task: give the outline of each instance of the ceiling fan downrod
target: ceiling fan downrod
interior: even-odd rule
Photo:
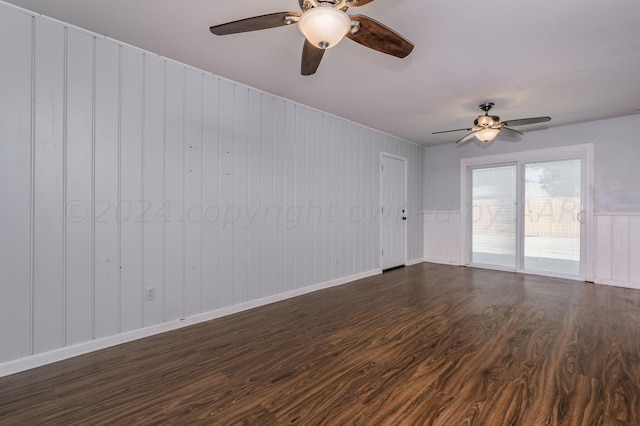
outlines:
[[[500,124],[499,121],[500,120],[498,116],[490,116],[489,112],[495,104],[491,102],[487,102],[480,105],[479,104],[479,108],[485,112],[484,116],[479,116],[474,122],[475,126],[481,128],[486,128],[493,127],[496,123]]]
[[[479,104],[479,108],[485,112],[485,115],[488,115],[488,113],[492,108],[494,105],[495,104],[491,102],[487,102],[480,105]]]

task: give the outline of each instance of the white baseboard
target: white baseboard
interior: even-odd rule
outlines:
[[[147,337],[178,329],[276,302],[299,296],[332,287],[337,286],[383,273],[379,268],[369,271],[305,287],[231,306],[222,308],[180,319],[135,330],[70,346],[39,354],[0,363],[0,377],[6,376],[81,355]]]
[[[634,289],[636,289],[640,290],[640,283],[631,282],[623,281],[619,281],[607,279],[603,279],[595,277],[594,284],[605,285]]]
[[[424,262],[440,264],[458,266],[464,266],[457,262],[452,260],[446,259],[442,259],[424,258],[423,260]]]
[[[405,266],[412,266],[417,264],[425,262],[423,258],[419,258],[417,259],[416,259],[405,262]]]

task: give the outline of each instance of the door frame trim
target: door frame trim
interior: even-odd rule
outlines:
[[[379,232],[379,246],[378,251],[379,267],[382,271],[382,256],[381,252],[382,248],[382,215],[381,211],[382,205],[382,169],[381,171],[383,157],[391,158],[396,160],[403,161],[404,165],[404,194],[405,214],[407,215],[407,219],[404,224],[404,265],[407,265],[407,255],[408,247],[407,243],[408,215],[409,213],[407,204],[408,190],[408,158],[387,152],[381,150],[379,158],[378,176],[379,188],[379,201],[378,212],[380,213],[378,226]]]
[[[544,149],[466,158],[460,159],[460,182],[461,188],[460,192],[461,220],[460,245],[462,264],[467,266],[469,262],[467,226],[469,211],[467,169],[470,167],[513,162],[554,160],[563,157],[579,156],[584,157],[585,179],[584,209],[585,213],[585,275],[584,280],[593,282],[595,275],[595,238],[594,203],[594,146],[592,142],[587,144],[573,145]],[[543,274],[549,276],[553,274]]]

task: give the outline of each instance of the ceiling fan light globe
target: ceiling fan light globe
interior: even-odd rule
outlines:
[[[479,131],[474,133],[477,139],[483,142],[488,142],[494,139],[498,134],[500,130],[500,129],[496,128],[492,128],[488,127],[490,128],[485,128]]]
[[[347,14],[343,11],[329,6],[321,6],[312,8],[303,13],[298,22],[298,27],[300,31],[310,43],[319,48],[326,49],[333,47],[339,43],[351,29],[351,20]]]

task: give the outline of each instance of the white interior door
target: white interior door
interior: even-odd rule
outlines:
[[[381,154],[381,259],[380,263],[383,270],[404,265],[406,252],[406,222],[407,218],[406,203],[406,159],[383,154]]]

